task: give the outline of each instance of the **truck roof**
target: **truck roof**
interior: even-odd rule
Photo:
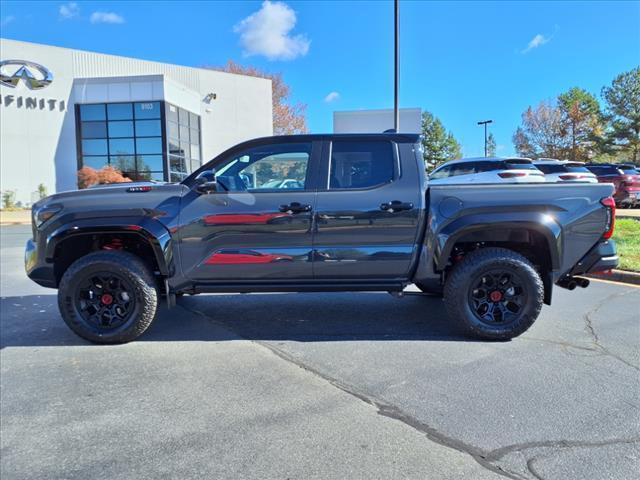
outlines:
[[[376,140],[376,139],[393,141],[399,143],[414,143],[418,142],[420,138],[420,134],[410,133],[356,133],[334,134],[306,134],[282,135],[256,138],[249,141],[250,142],[272,141],[276,140],[285,143],[294,143],[304,141],[311,141],[339,139],[360,139]]]

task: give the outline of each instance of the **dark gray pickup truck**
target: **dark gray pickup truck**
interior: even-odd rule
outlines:
[[[83,338],[100,344],[133,341],[151,325],[162,296],[171,307],[179,295],[213,292],[387,291],[398,295],[412,282],[425,292],[443,295],[451,321],[459,322],[470,335],[486,339],[505,340],[521,334],[534,323],[544,303],[550,304],[554,284],[570,289],[589,285],[581,274],[614,268],[618,261],[612,235],[615,217],[612,184],[525,184],[428,186],[418,135],[389,133],[369,135],[304,135],[255,139],[229,149],[178,184],[127,184],[56,194],[33,205],[33,237],[26,246],[26,270],[30,278],[42,286],[57,288],[61,314],[68,326]]]

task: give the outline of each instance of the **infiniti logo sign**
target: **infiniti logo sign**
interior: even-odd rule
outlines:
[[[21,81],[31,89],[35,90],[47,87],[53,80],[53,76],[51,72],[43,66],[33,62],[20,60],[7,60],[0,62],[0,83],[5,86],[15,88],[18,84]]]

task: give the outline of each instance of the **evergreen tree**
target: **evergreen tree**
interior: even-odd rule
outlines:
[[[494,136],[493,133],[489,133],[487,139],[487,156],[490,157],[495,157],[496,155],[496,141]]]
[[[442,123],[439,119],[429,112],[426,111],[422,113],[422,136],[423,155],[426,166],[430,169],[434,168],[447,161],[459,158],[462,156],[461,146],[454,137],[451,132],[447,131]]]
[[[606,118],[610,124],[607,133],[608,143],[612,151],[627,156],[627,161],[632,160],[635,164],[640,164],[640,66],[619,75],[612,81],[611,86],[602,88],[602,96],[606,103]]]

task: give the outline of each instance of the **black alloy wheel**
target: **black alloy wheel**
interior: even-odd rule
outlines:
[[[78,315],[89,325],[100,330],[116,329],[126,323],[135,311],[136,304],[133,285],[126,279],[112,272],[96,272],[88,275],[80,281],[76,289],[75,305]]]
[[[519,253],[501,247],[486,247],[468,253],[452,269],[447,278],[444,290],[445,305],[450,318],[459,325],[467,335],[477,338],[491,340],[508,340],[525,332],[536,321],[544,302],[544,286],[540,274],[528,259]]]
[[[66,324],[79,336],[94,343],[107,344],[124,343],[135,339],[147,330],[155,318],[158,305],[158,282],[149,266],[140,258],[126,251],[96,251],[79,258],[64,272],[58,288],[58,303],[61,314]]]
[[[511,322],[515,321],[522,312],[527,300],[527,293],[523,286],[524,282],[517,273],[509,269],[504,268],[491,270],[476,277],[472,283],[472,287],[469,291],[468,298],[469,306],[479,320],[491,326],[496,324],[507,325]]]

